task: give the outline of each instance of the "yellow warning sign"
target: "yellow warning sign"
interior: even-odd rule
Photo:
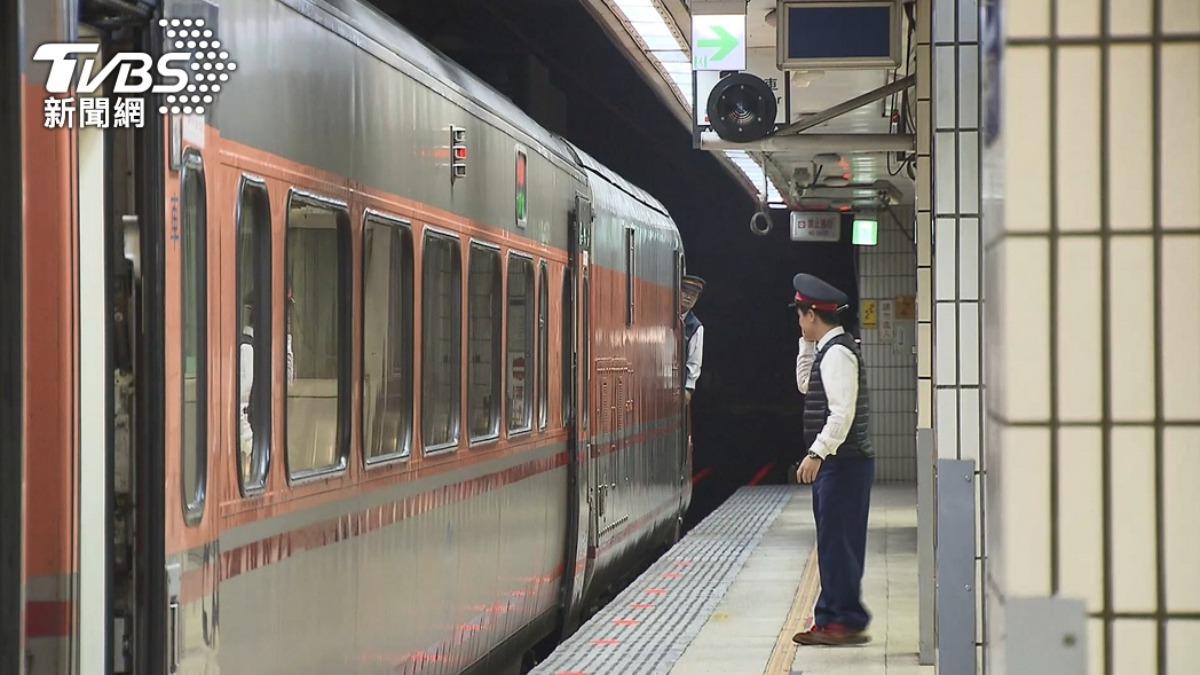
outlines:
[[[861,322],[862,328],[876,328],[878,322],[877,305],[877,300],[863,300],[861,307]]]

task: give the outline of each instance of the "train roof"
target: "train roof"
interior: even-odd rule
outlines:
[[[628,209],[641,210],[641,214],[629,213],[621,214],[648,225],[676,231],[674,224],[664,206],[654,197],[599,162],[587,153],[568,141],[564,141],[575,154],[580,165],[586,169],[589,175],[589,185],[595,194],[597,206],[603,206],[615,210],[621,209],[621,202]],[[601,200],[607,203],[601,205]]]
[[[343,20],[416,69],[511,124],[547,150],[584,171],[593,190],[602,194],[610,189],[623,193],[624,198],[612,194],[596,205],[627,212],[622,214],[644,224],[677,231],[665,207],[648,193],[611,170],[573,144],[545,129],[509,99],[457,63],[423,41],[373,6],[361,0],[319,0]]]
[[[507,121],[541,145],[572,164],[576,163],[565,141],[545,129],[508,98],[481,80],[472,73],[422,40],[375,7],[361,0],[320,0],[318,4],[323,4],[345,21],[413,67],[438,81],[474,103]]]

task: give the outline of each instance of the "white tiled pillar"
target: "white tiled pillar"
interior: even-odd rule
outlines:
[[[921,348],[919,364],[921,424],[933,428],[936,457],[974,461],[980,480],[976,480],[976,589],[981,589],[987,565],[983,511],[986,462],[981,450],[983,442],[982,252],[980,194],[979,17],[977,0],[934,0],[918,2],[918,59],[930,64],[928,69],[918,69],[918,151],[928,156],[918,190],[918,260]],[[987,616],[983,593],[977,590],[979,601],[976,618],[978,649],[983,649]],[[980,672],[987,672],[980,652]]]
[[[1185,675],[1200,672],[1200,379],[1200,56],[1200,3],[1195,0],[985,0],[985,16],[1003,17],[984,38],[985,64],[993,60],[1001,67],[984,71],[983,115],[986,380],[987,552],[990,625],[987,659],[994,673],[1005,673],[1006,654],[1023,646],[1005,643],[1004,604],[1017,597],[1056,596],[1083,599],[1088,613],[1089,672],[1098,675],[1150,674]]]

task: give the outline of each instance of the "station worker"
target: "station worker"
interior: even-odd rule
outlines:
[[[689,404],[697,382],[700,377],[703,357],[704,327],[692,310],[699,298],[705,286],[705,282],[701,277],[686,274],[681,281],[681,305],[680,312],[684,326],[686,363],[684,386],[686,400]]]
[[[800,392],[806,394],[803,415],[805,456],[795,471],[798,482],[813,485],[813,509],[816,526],[821,592],[815,608],[813,628],[795,635],[793,641],[803,645],[839,645],[864,643],[869,639],[865,631],[871,617],[861,598],[871,485],[874,477],[874,454],[869,438],[869,404],[863,360],[855,340],[843,329],[840,314],[849,306],[846,294],[821,279],[807,274],[797,274],[793,280],[795,295],[792,305],[796,310],[802,335],[796,362],[796,379]]]

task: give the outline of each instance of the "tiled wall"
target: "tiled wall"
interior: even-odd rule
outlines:
[[[1003,602],[1007,597],[1059,595],[1087,601],[1089,670],[1099,675],[1200,673],[1200,0],[984,0],[1003,11],[993,42],[1003,47],[999,77],[986,77],[985,94],[1001,84],[995,127],[985,129],[984,224],[987,367],[987,525],[991,622],[987,655],[996,672],[1003,672],[1004,653],[1022,646],[1003,644]]]
[[[980,153],[979,16],[977,0],[918,0],[918,157],[917,224],[919,332],[919,427],[934,429],[935,457],[975,461],[976,471],[976,582],[985,579],[987,565],[984,510],[986,462],[983,453],[983,344]],[[986,672],[982,653],[988,616],[981,592],[976,620],[980,672]]]
[[[876,450],[876,477],[878,481],[915,483],[916,479],[916,389],[914,348],[916,328],[914,315],[904,309],[905,299],[916,295],[915,252],[913,237],[913,211],[908,208],[896,208],[879,213],[879,234],[877,246],[859,247],[860,301],[874,301],[877,311],[875,328],[863,326],[861,331],[862,347],[871,398],[871,438]]]

